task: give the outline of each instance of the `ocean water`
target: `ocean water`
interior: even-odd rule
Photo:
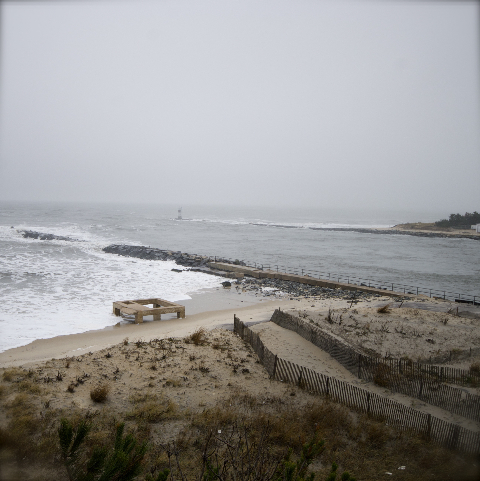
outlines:
[[[0,351],[26,344],[37,339],[101,328],[115,324],[119,320],[111,314],[112,300],[159,296],[172,300],[188,299],[190,294],[200,290],[219,286],[221,279],[201,273],[185,272],[180,276],[171,271],[175,263],[126,258],[102,252],[102,248],[112,243],[142,245],[191,253],[240,259],[267,265],[274,269],[292,268],[334,276],[346,276],[427,288],[480,296],[480,242],[463,239],[448,239],[333,231],[316,229],[335,227],[388,227],[402,222],[439,220],[445,213],[397,212],[364,212],[311,209],[250,208],[183,206],[183,221],[176,220],[178,206],[166,205],[21,204],[0,203]],[[69,237],[70,241],[26,239],[21,236],[20,230],[31,230]]]

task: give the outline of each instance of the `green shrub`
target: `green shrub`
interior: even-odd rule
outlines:
[[[130,481],[140,474],[144,457],[147,451],[147,443],[138,444],[132,433],[124,436],[124,424],[117,425],[115,439],[112,448],[95,447],[89,456],[84,453],[83,444],[91,428],[90,424],[83,420],[75,427],[66,419],[62,419],[58,432],[62,456],[67,472],[70,481]]]

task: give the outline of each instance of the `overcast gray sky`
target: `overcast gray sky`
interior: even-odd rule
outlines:
[[[479,7],[475,2],[351,1],[336,0],[136,1],[3,2],[1,34],[0,200],[132,201],[185,204],[250,204],[463,211],[480,209]]]

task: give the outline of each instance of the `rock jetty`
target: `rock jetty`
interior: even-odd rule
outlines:
[[[31,238],[41,240],[59,240],[66,241],[81,242],[77,239],[71,238],[70,237],[60,236],[48,233],[44,233],[28,230],[18,230],[17,232],[21,233],[24,238]]]
[[[191,268],[202,268],[209,269],[207,264],[214,260],[212,257],[193,254],[183,253],[179,251],[164,250],[145,246],[125,245],[120,245],[114,244],[101,249],[105,252],[125,256],[151,260],[173,261],[178,265]],[[229,263],[229,260],[218,257],[216,257],[215,261]],[[246,264],[238,260],[238,265],[244,265]]]

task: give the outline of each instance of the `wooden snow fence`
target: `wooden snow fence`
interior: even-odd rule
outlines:
[[[366,414],[399,430],[407,430],[423,435],[427,439],[452,449],[471,454],[480,454],[480,434],[406,406],[393,400],[368,391],[332,377],[327,376],[283,359],[272,353],[263,343],[258,334],[252,331],[238,318],[234,315],[234,332],[250,344],[272,379],[293,384],[312,393],[323,395],[334,401],[360,412]]]
[[[480,396],[469,393],[467,390],[445,384],[452,381],[447,377],[446,368],[401,359],[379,358],[363,355],[341,340],[317,327],[307,323],[298,318],[280,310],[275,310],[271,321],[282,327],[293,331],[329,354],[353,374],[359,378],[389,389],[418,399],[469,419],[480,421]]]

